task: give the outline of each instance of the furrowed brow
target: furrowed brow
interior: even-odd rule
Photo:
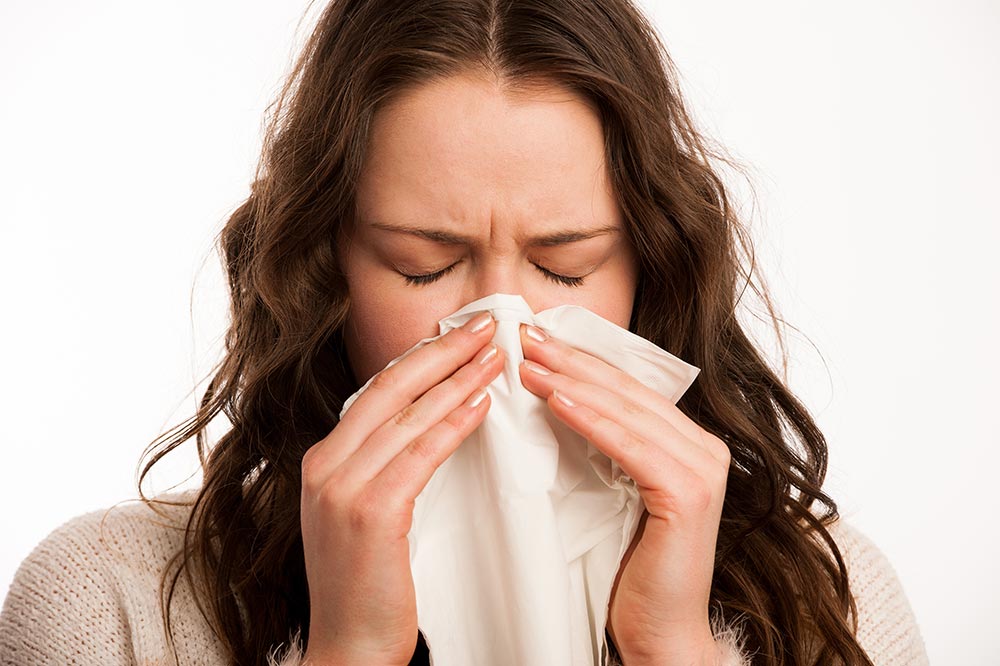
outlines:
[[[408,225],[395,225],[372,221],[369,226],[386,231],[417,236],[437,243],[452,245],[473,245],[477,242],[475,238],[443,230],[417,227]],[[528,237],[528,245],[538,247],[551,247],[589,239],[603,235],[620,233],[620,227],[610,225],[596,228],[560,231]]]
[[[442,230],[421,228],[405,225],[392,225],[374,221],[369,223],[369,226],[386,231],[417,236],[425,239],[444,244],[456,245],[461,244],[474,244],[473,238]]]
[[[585,240],[603,235],[620,233],[619,227],[609,225],[601,227],[589,229],[561,231],[532,237],[528,238],[530,246],[547,247],[555,246]]]

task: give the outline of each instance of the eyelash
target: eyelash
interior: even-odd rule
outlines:
[[[547,270],[536,264],[534,264],[536,268],[552,281],[563,285],[573,287],[582,285],[584,278],[582,277],[573,277],[560,275]]]
[[[454,264],[436,273],[422,275],[412,276],[404,273],[400,273],[405,279],[406,284],[411,285],[421,285],[431,283],[439,279],[439,278],[452,271],[457,264]]]
[[[422,285],[431,283],[439,279],[454,269],[458,262],[438,272],[424,275],[419,275],[413,276],[402,273],[399,273],[404,276],[406,284],[411,285]],[[561,285],[573,287],[582,285],[584,277],[573,277],[560,275],[547,270],[537,264],[533,264],[539,271],[549,279]]]

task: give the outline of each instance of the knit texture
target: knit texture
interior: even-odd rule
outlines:
[[[0,617],[0,666],[29,666],[79,664],[165,666],[173,663],[160,602],[160,578],[172,555],[180,548],[189,507],[157,505],[157,513],[138,501],[80,515],[54,530],[23,560],[7,593]],[[924,644],[915,618],[896,573],[886,557],[868,537],[842,519],[828,528],[845,558],[859,613],[858,639],[876,666],[928,665]],[[197,607],[186,577],[180,576],[171,608],[173,642],[181,665],[224,666],[228,663],[219,643]],[[752,655],[745,654],[739,629],[713,623],[712,630],[719,648],[720,666],[750,666]],[[298,633],[293,631],[285,644],[275,646],[267,658],[271,666],[305,666]],[[190,502],[193,491],[164,495],[163,500]]]

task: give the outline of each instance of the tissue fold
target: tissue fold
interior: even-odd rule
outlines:
[[[483,311],[490,311],[498,322],[493,341],[506,352],[505,368],[487,388],[492,403],[483,422],[438,469],[415,501],[413,523],[408,536],[419,628],[427,643],[432,666],[549,666],[560,664],[604,666],[608,658],[605,627],[612,586],[622,558],[637,529],[644,508],[634,481],[612,460],[554,416],[545,401],[521,386],[518,369],[523,357],[518,326],[523,322],[535,325],[553,337],[609,363],[676,403],[700,370],[642,338],[579,306],[565,305],[534,313],[520,295],[495,294],[470,303],[439,322],[439,336],[422,340],[388,364],[387,368]],[[370,380],[345,402],[341,417],[370,384]]]

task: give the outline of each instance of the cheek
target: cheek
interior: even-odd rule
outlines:
[[[442,317],[435,317],[431,305],[421,298],[397,289],[361,289],[357,295],[352,292],[351,309],[345,329],[345,341],[349,358],[357,380],[361,386],[372,376],[383,369],[390,362],[424,338],[436,336],[438,332],[438,320]]]
[[[436,319],[427,324],[426,308],[419,298],[406,298],[404,292],[391,280],[392,276],[381,266],[362,243],[348,254],[339,257],[346,276],[350,295],[350,308],[344,328],[344,341],[349,362],[359,387],[423,337],[436,334]],[[340,248],[346,247],[342,241]],[[429,329],[430,333],[422,336]]]
[[[604,318],[624,329],[628,328],[634,304],[634,299],[638,276],[634,261],[630,256],[626,254],[614,269],[607,274],[607,279],[600,284],[592,295],[594,299],[593,303],[587,307]]]
[[[623,288],[623,284],[619,283],[594,305],[588,308],[598,315],[624,329],[628,329],[633,305],[633,292]]]
[[[423,339],[438,336],[438,321],[464,305],[456,301],[458,294],[443,295],[439,290],[425,290],[404,285],[398,276],[379,262],[372,252],[362,245],[341,260],[347,278],[351,304],[344,332],[347,355],[358,385],[362,385],[389,363]]]

